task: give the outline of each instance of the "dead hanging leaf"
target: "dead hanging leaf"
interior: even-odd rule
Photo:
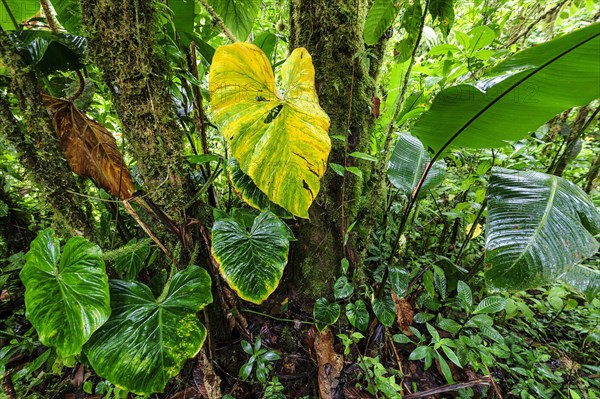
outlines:
[[[314,342],[314,347],[317,359],[318,368],[318,376],[320,399],[333,399],[333,393],[339,383],[338,378],[343,367],[343,357],[335,352],[333,348],[333,333],[327,328],[322,333],[317,335]]]
[[[89,118],[84,113],[77,109],[72,102],[42,94],[43,101],[52,120],[57,136],[65,153],[71,169],[80,176],[91,178],[101,187],[114,196],[119,197],[123,200],[130,199],[135,189],[130,174],[117,147],[115,138],[105,127]]]
[[[414,317],[414,313],[410,304],[406,299],[399,297],[396,293],[392,291],[392,298],[396,306],[396,320],[399,327],[402,332],[408,329],[408,327],[412,325]]]

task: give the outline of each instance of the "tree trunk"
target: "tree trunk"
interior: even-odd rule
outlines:
[[[0,97],[0,132],[18,151],[20,161],[34,182],[38,184],[60,224],[67,228],[74,235],[83,235],[90,239],[94,238],[94,228],[84,211],[85,199],[80,193],[79,187],[60,146],[50,119],[41,99],[36,77],[30,70],[4,31],[0,27],[0,61],[9,69],[11,77],[11,92],[16,96],[24,123],[19,123],[13,115],[6,99]]]
[[[133,157],[137,162],[146,188],[151,199],[181,227],[186,223],[186,205],[193,196],[194,191],[184,160],[183,143],[184,135],[177,119],[168,86],[172,72],[167,64],[155,50],[159,48],[155,33],[159,31],[156,5],[153,1],[137,0],[131,1],[109,0],[81,0],[83,20],[89,39],[90,51],[95,62],[104,71],[104,78],[111,88],[114,103]]]
[[[354,267],[358,262],[351,237],[347,248],[342,244],[349,224],[360,219],[365,183],[369,181],[369,169],[360,161],[347,155],[355,151],[367,152],[370,139],[370,131],[375,120],[370,108],[375,91],[375,77],[381,63],[374,62],[370,72],[364,53],[363,28],[369,2],[365,0],[292,0],[290,7],[290,48],[305,47],[311,55],[315,69],[315,84],[320,103],[331,119],[329,135],[346,137],[346,142],[332,138],[332,151],[328,161],[341,165],[362,167],[362,178],[347,172],[343,178],[329,168],[323,180],[321,190],[310,211],[311,220],[302,222],[296,232],[297,240],[292,248],[291,265],[292,277],[301,295],[312,299],[329,294],[342,258],[346,256]],[[376,51],[383,52],[385,45],[378,45]],[[371,205],[376,199],[368,198]]]

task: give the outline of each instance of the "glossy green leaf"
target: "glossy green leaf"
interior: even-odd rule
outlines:
[[[494,169],[487,189],[488,209],[486,229],[486,264],[490,266],[485,275],[491,285],[498,288],[517,290],[536,287],[556,280],[587,258],[594,255],[600,246],[594,236],[600,232],[600,214],[588,196],[574,184],[556,176],[534,172],[520,172],[503,169]]]
[[[52,0],[51,2],[56,12],[56,18],[65,29],[71,33],[76,34],[82,34],[81,13],[81,6],[79,0]]]
[[[463,309],[465,309],[469,314],[473,303],[472,291],[470,287],[464,282],[459,280],[457,284],[457,299]]]
[[[0,26],[5,30],[15,30],[16,28],[6,8],[7,5],[17,24],[20,24],[24,21],[34,17],[41,9],[39,0],[5,0],[0,3]]]
[[[85,352],[96,373],[119,387],[139,395],[147,395],[157,392],[162,392],[169,379],[178,374],[185,361],[198,353],[206,336],[206,330],[195,314],[212,301],[210,277],[205,270],[193,265],[173,275],[159,298],[155,297],[147,286],[141,283],[118,280],[111,280],[110,287],[112,314],[109,320],[94,334],[85,348]]]
[[[337,299],[344,299],[350,297],[354,291],[354,287],[348,280],[347,276],[340,276],[336,281],[334,285],[334,297]]]
[[[339,318],[341,311],[340,306],[336,303],[329,303],[326,298],[319,298],[315,303],[313,307],[313,315],[317,328],[319,332],[323,331],[327,326],[332,324],[336,322]]]
[[[394,303],[391,297],[388,295],[383,297],[383,299],[375,298],[372,303],[373,312],[377,318],[383,325],[387,327],[391,327],[395,319],[396,313],[396,308]]]
[[[402,134],[399,138],[393,151],[388,164],[388,177],[394,186],[400,190],[405,196],[410,196],[418,185],[422,177],[426,167],[431,160],[429,155],[418,138],[412,136],[408,134]],[[420,192],[423,193],[439,184],[443,180],[445,169],[445,163],[442,161],[435,163],[426,177]]]
[[[35,328],[42,343],[47,346],[55,347],[59,356],[65,360],[79,354],[83,346],[94,332],[107,320],[110,314],[108,280],[100,248],[82,237],[72,237],[64,247],[61,255],[59,242],[50,228],[41,231],[32,243],[29,251],[26,255],[26,263],[19,276],[26,287],[25,300],[27,318]]]
[[[436,323],[439,328],[452,334],[456,334],[460,330],[462,326],[458,323],[452,319],[441,318],[437,323]]]
[[[366,305],[364,301],[359,299],[354,303],[349,303],[346,307],[346,315],[351,325],[360,330],[364,331],[368,328],[369,320],[369,314]]]
[[[227,167],[229,178],[234,189],[245,203],[259,210],[269,210],[279,217],[284,218],[291,218],[294,216],[278,205],[268,200],[268,198],[240,168],[238,162],[234,158],[230,158],[227,163]]]
[[[248,37],[251,31],[261,5],[261,0],[208,0],[209,4],[222,19],[227,27],[238,40],[245,41]]]
[[[209,84],[214,120],[231,147],[233,157],[239,162],[240,168],[270,200],[295,215],[308,219],[308,209],[319,191],[321,178],[324,173],[331,144],[328,135],[329,119],[326,113],[320,108],[314,87],[314,69],[309,53],[303,48],[296,48],[281,67],[281,93],[275,89],[275,80],[271,66],[264,53],[257,46],[247,43],[237,43],[218,47],[212,62],[209,77]]]
[[[389,279],[392,290],[400,297],[405,296],[410,282],[410,277],[408,271],[405,269],[397,266],[393,266],[389,268]]]
[[[23,30],[16,32],[12,32],[9,37],[14,41],[17,48],[22,51],[28,64],[34,65],[44,73],[51,73],[57,71],[75,70],[80,69],[85,65],[85,59],[87,52],[87,42],[84,37],[63,33],[54,33],[43,30]]]
[[[137,239],[132,239],[127,245],[119,249],[119,252],[114,260],[114,267],[121,279],[128,280],[135,280],[143,267],[146,259],[148,257],[150,250],[150,240],[148,239],[137,241]]]
[[[255,220],[249,231],[235,219],[227,218],[216,220],[213,226],[212,237],[212,254],[219,264],[221,273],[231,288],[235,290],[241,298],[247,301],[260,304],[276,289],[282,276],[288,257],[290,232],[285,224],[271,212],[267,210],[262,212]]]
[[[482,80],[475,86],[463,84],[443,90],[436,97],[431,108],[415,125],[411,133],[419,137],[430,151],[436,152],[448,146],[477,148],[503,146],[507,141],[520,139],[562,111],[575,106],[584,105],[597,98],[600,92],[600,62],[600,22],[519,53],[500,64],[489,73],[488,78]]]
[[[600,271],[581,265],[575,265],[574,267],[559,277],[559,279],[565,282],[577,290],[583,293],[590,302],[594,298],[600,296]]]
[[[506,302],[504,298],[497,296],[491,296],[483,299],[477,306],[473,312],[475,315],[479,314],[483,314],[496,313],[501,311],[505,308]]]
[[[403,2],[396,0],[374,0],[370,8],[365,21],[364,32],[364,40],[367,45],[372,45],[376,44],[384,33],[393,23],[400,9],[400,4]]]

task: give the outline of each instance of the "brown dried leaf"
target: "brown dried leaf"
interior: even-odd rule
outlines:
[[[314,347],[317,359],[318,369],[318,376],[320,399],[333,399],[333,392],[339,383],[338,378],[343,367],[343,356],[334,352],[333,345],[334,338],[332,332],[327,328],[322,333],[317,335],[314,342]]]
[[[70,381],[71,385],[72,386],[77,388],[81,387],[81,386],[85,380],[84,369],[84,365],[80,364],[77,368],[75,372]]]
[[[343,391],[344,395],[345,398],[350,399],[373,399],[373,396],[366,392],[362,391],[357,388],[353,387],[344,387]]]
[[[204,349],[202,349],[197,356],[198,361],[193,371],[193,377],[196,388],[202,397],[210,399],[218,399],[222,397],[220,387],[221,379],[214,371],[212,364],[206,355]]]
[[[396,320],[399,327],[402,332],[408,329],[408,327],[412,325],[414,317],[414,313],[411,305],[406,299],[398,297],[395,292],[392,291],[392,298],[396,306]]]
[[[42,94],[43,101],[51,118],[54,127],[71,169],[80,176],[91,178],[101,187],[111,194],[125,200],[130,198],[135,190],[130,174],[118,150],[115,139],[105,127],[89,118],[84,113],[77,109],[72,102]]]

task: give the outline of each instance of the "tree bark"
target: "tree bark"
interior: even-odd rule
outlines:
[[[328,114],[331,120],[329,136],[345,136],[346,142],[332,138],[332,151],[328,161],[342,165],[361,167],[362,177],[346,172],[343,178],[329,169],[326,173],[322,183],[321,190],[310,211],[310,221],[302,222],[296,232],[298,240],[293,246],[291,260],[292,277],[302,295],[312,298],[330,294],[342,257],[347,257],[353,266],[359,262],[355,253],[352,237],[348,247],[344,247],[344,238],[349,224],[360,219],[364,199],[372,206],[377,199],[363,197],[371,168],[364,167],[364,162],[347,155],[355,151],[368,152],[370,132],[375,120],[371,111],[372,99],[375,93],[375,79],[381,63],[374,62],[374,67],[369,69],[364,54],[363,28],[369,2],[365,0],[292,0],[290,6],[290,48],[305,47],[311,55],[315,69],[315,86],[322,107]],[[385,45],[378,45],[375,50],[383,53]]]
[[[60,146],[50,119],[40,97],[37,79],[16,49],[4,31],[0,27],[0,60],[9,70],[11,77],[11,92],[16,96],[23,123],[18,122],[12,113],[8,101],[4,98],[0,98],[0,132],[18,151],[20,161],[32,179],[40,188],[50,207],[58,218],[59,223],[65,226],[74,235],[83,235],[90,239],[94,239],[94,227],[84,211],[85,201],[81,195],[79,187]]]
[[[124,134],[133,157],[137,163],[150,198],[181,227],[187,222],[186,205],[195,194],[184,160],[183,133],[179,125],[168,88],[168,84],[172,73],[167,64],[155,50],[160,48],[155,37],[159,29],[155,2],[143,0],[126,1],[114,0],[81,0],[84,25],[89,39],[90,51],[96,64],[103,70],[105,80],[111,89],[116,110],[124,129]]]

